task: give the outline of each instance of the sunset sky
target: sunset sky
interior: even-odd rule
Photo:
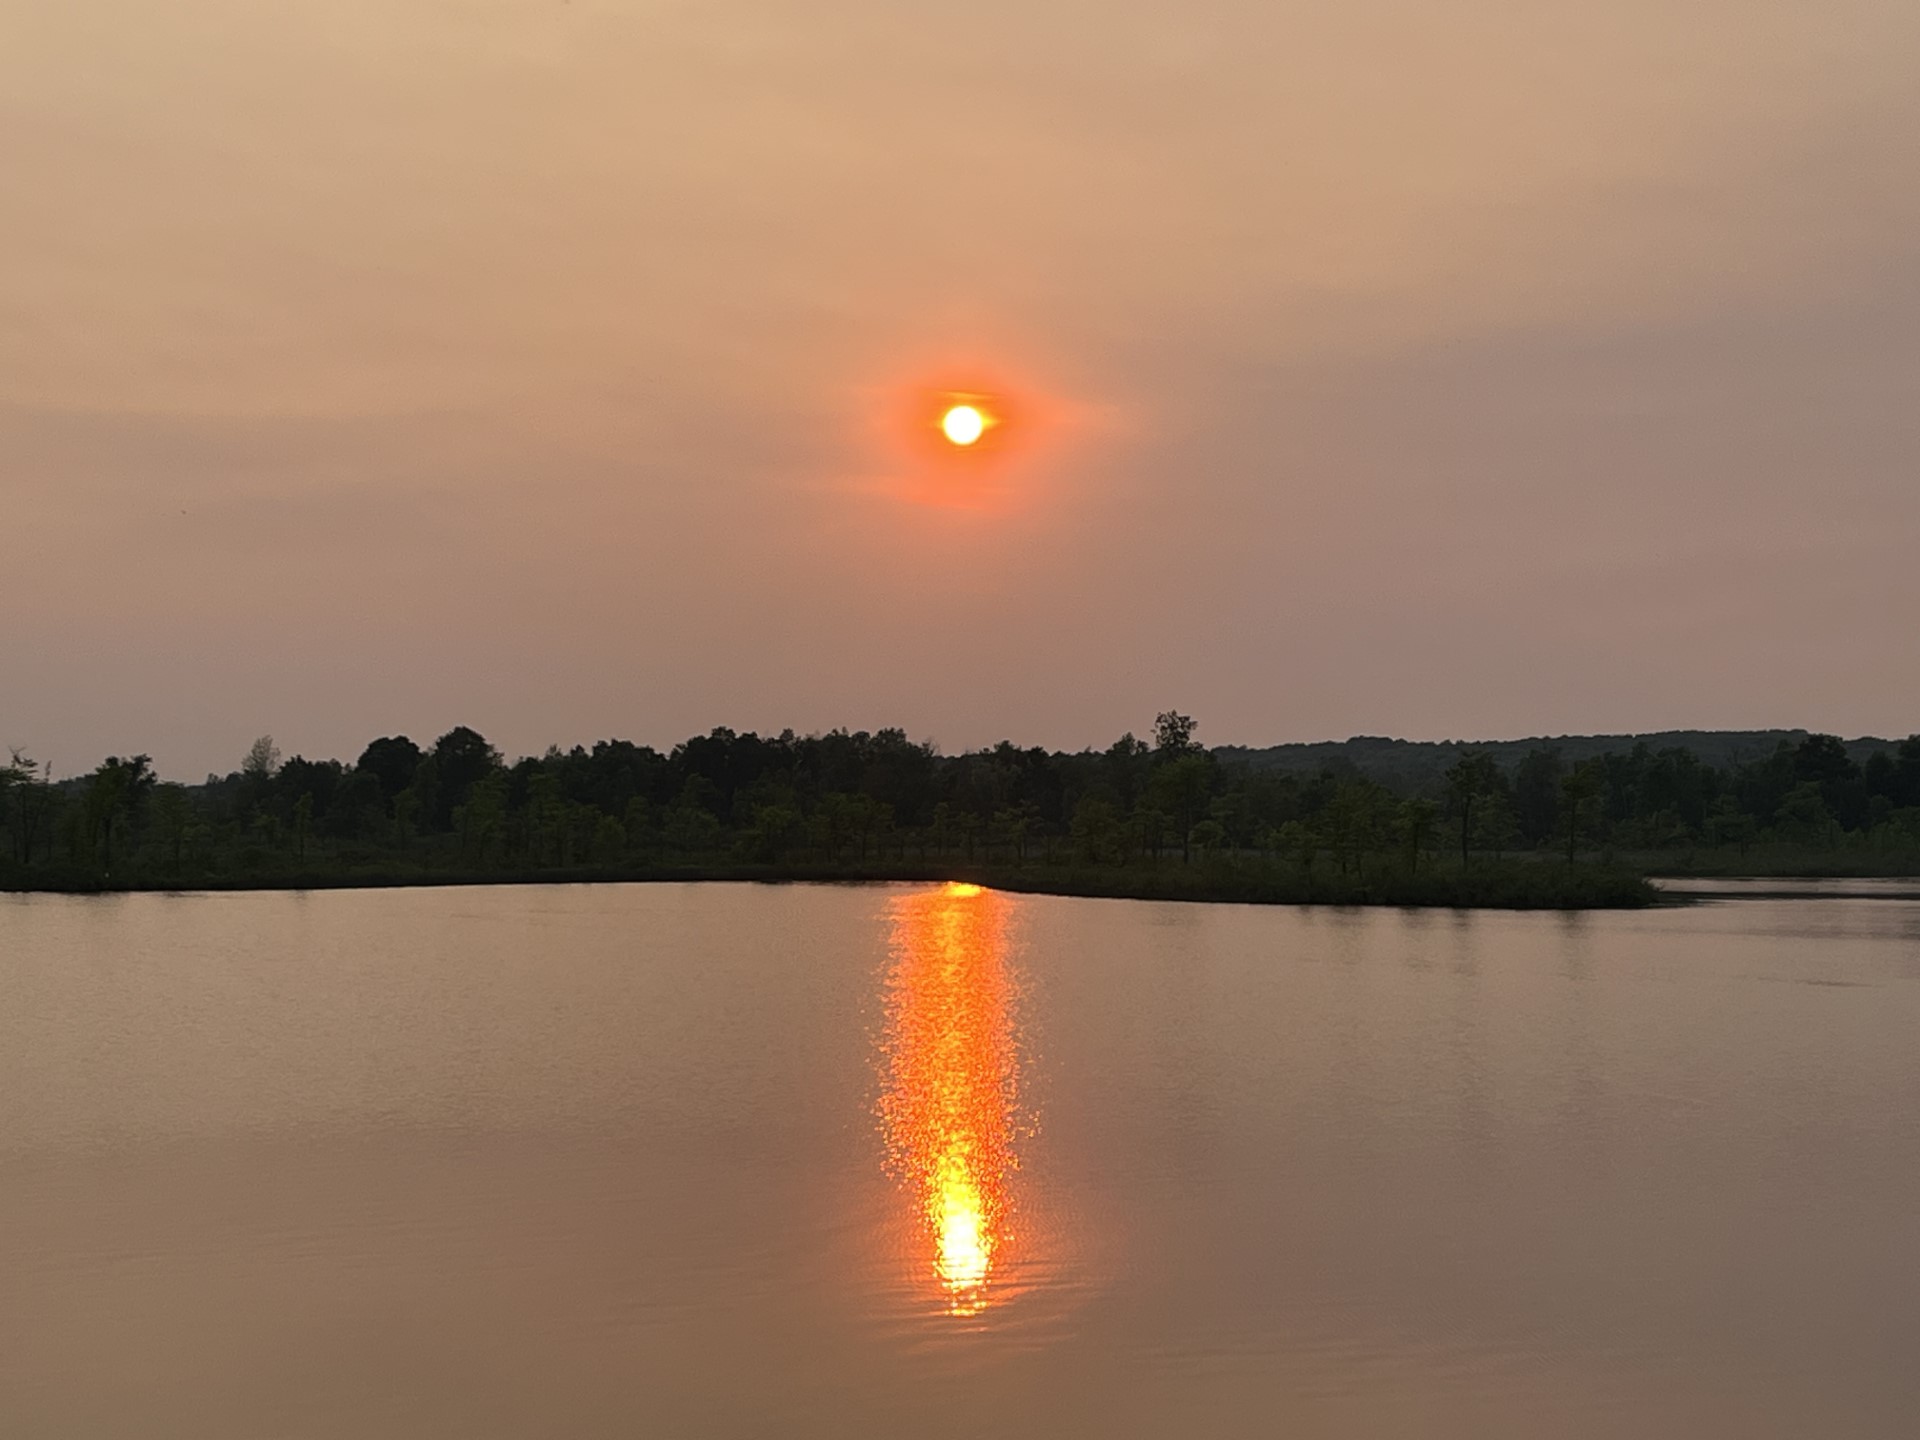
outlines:
[[[1913,0],[1254,3],[528,0],[0,0],[0,738],[71,774],[111,751],[147,750],[173,779],[233,768],[261,731],[290,752],[351,757],[370,736],[474,725],[510,754],[616,735],[660,745],[705,730],[899,726],[951,749],[1001,739],[1078,749],[1179,706],[1212,744],[1391,734],[1420,738],[1777,725],[1903,735],[1920,727],[1920,16]],[[1005,410],[976,453],[938,454],[938,397],[978,393]]]

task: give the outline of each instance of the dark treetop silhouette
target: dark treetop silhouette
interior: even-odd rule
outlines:
[[[948,757],[896,730],[766,738],[719,729],[662,752],[616,739],[507,763],[474,729],[456,726],[425,749],[403,735],[372,740],[354,763],[281,757],[268,736],[254,743],[237,772],[192,787],[158,781],[148,756],[110,757],[88,775],[57,780],[23,754],[0,770],[0,885],[28,890],[669,878],[974,878],[1014,888],[1080,893],[1245,900],[1570,906],[1646,903],[1645,873],[1920,873],[1920,736],[1861,749],[1828,735],[1782,737],[1747,758],[1711,764],[1686,745],[1632,742],[1596,751],[1589,740],[1483,747],[1358,740],[1302,754],[1202,749],[1191,717],[1165,712],[1148,743],[1127,734],[1107,749],[1068,754],[1008,744]],[[1394,764],[1369,766],[1384,746]]]

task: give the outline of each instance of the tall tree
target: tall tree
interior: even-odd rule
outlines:
[[[184,839],[193,814],[185,786],[174,783],[162,783],[155,788],[152,798],[152,809],[161,841],[167,846],[169,874],[178,878],[182,870]]]
[[[1175,759],[1199,749],[1194,738],[1198,723],[1191,717],[1171,710],[1157,715],[1154,729],[1156,754],[1167,759]]]
[[[1149,784],[1148,795],[1154,807],[1171,817],[1181,844],[1183,861],[1191,860],[1192,828],[1203,815],[1212,777],[1210,759],[1195,748],[1157,767]]]
[[[1558,749],[1547,747],[1530,750],[1516,768],[1513,784],[1513,796],[1522,838],[1528,845],[1538,848],[1550,842],[1558,831],[1560,792],[1563,771]]]
[[[156,782],[149,756],[143,754],[124,759],[111,755],[89,776],[86,790],[85,813],[89,834],[99,846],[102,872],[110,872],[112,868],[113,840],[116,825],[120,818],[136,814]]]
[[[365,747],[356,764],[356,770],[371,774],[378,781],[384,802],[390,806],[395,798],[412,784],[425,752],[406,735],[376,738]]]
[[[501,756],[476,730],[459,725],[440,737],[431,752],[437,784],[433,813],[435,828],[443,831],[451,827],[453,812],[465,803],[472,787],[491,776],[501,765]]]
[[[279,767],[281,754],[271,735],[261,735],[252,743],[242,761],[241,774],[252,779],[263,781],[270,779]]]
[[[1599,767],[1591,761],[1579,765],[1561,780],[1561,797],[1569,866],[1576,862],[1579,843],[1595,825],[1598,801],[1604,787],[1604,777]]]
[[[32,865],[36,845],[44,844],[46,856],[50,862],[59,792],[53,786],[51,765],[37,762],[18,749],[11,749],[9,765],[0,769],[0,777],[6,777],[6,788],[12,793],[11,821],[17,859],[23,867]]]
[[[1446,793],[1460,828],[1460,851],[1463,868],[1469,863],[1473,812],[1476,801],[1496,789],[1500,779],[1497,767],[1492,757],[1485,751],[1467,751],[1446,773]]]
[[[1396,827],[1406,848],[1409,872],[1417,876],[1420,855],[1434,840],[1437,809],[1433,801],[1422,798],[1411,798],[1401,804],[1396,819]]]

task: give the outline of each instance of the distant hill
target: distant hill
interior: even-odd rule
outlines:
[[[1328,765],[1340,772],[1350,769],[1400,792],[1416,792],[1436,783],[1464,751],[1488,751],[1502,768],[1510,772],[1527,753],[1537,748],[1557,749],[1564,763],[1573,764],[1610,752],[1626,752],[1642,742],[1654,750],[1672,747],[1688,748],[1705,763],[1721,769],[1767,756],[1782,743],[1796,745],[1811,732],[1799,729],[1747,731],[1672,731],[1630,734],[1536,737],[1514,740],[1421,742],[1360,735],[1347,740],[1286,744],[1262,748],[1224,746],[1213,751],[1222,760],[1243,762],[1257,769],[1314,774]],[[1872,736],[1845,741],[1848,754],[1859,764],[1878,750],[1892,750],[1897,743]]]

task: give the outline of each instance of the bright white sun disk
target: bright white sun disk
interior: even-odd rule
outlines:
[[[970,405],[956,405],[947,410],[941,421],[941,427],[947,439],[955,445],[968,446],[979,440],[985,429],[985,419],[978,409]]]

